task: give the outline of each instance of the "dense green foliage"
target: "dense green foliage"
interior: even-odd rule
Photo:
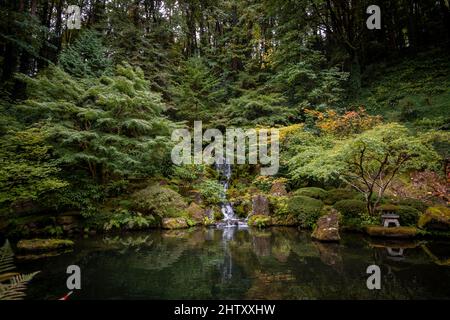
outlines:
[[[301,226],[307,228],[311,228],[316,222],[318,217],[320,216],[321,210],[323,206],[323,202],[319,200],[305,196],[292,196],[288,202],[288,209],[290,213],[294,214],[297,218]]]
[[[315,224],[324,204],[337,206],[345,217],[358,224],[365,223],[376,217],[380,205],[387,200],[402,208],[402,218],[406,224],[415,224],[417,212],[436,202],[442,204],[448,202],[444,176],[448,173],[449,144],[448,119],[450,60],[448,54],[450,17],[448,1],[417,0],[412,6],[408,0],[378,1],[383,13],[382,30],[369,30],[365,24],[368,1],[252,0],[189,1],[185,0],[79,1],[82,13],[81,31],[67,29],[66,1],[2,1],[0,8],[0,213],[17,223],[18,207],[25,203],[31,207],[25,214],[73,211],[80,212],[88,225],[100,226],[104,229],[138,229],[157,225],[162,218],[185,216],[185,208],[193,201],[214,216],[224,195],[213,167],[204,165],[174,166],[170,160],[171,134],[176,127],[190,128],[196,120],[204,121],[204,128],[242,127],[247,128],[277,127],[281,130],[280,169],[276,177],[260,177],[254,165],[235,166],[228,195],[242,218],[251,212],[252,195],[260,191],[270,197],[271,208],[278,217],[295,216],[303,227],[311,227]],[[63,233],[54,222],[51,226],[54,233]],[[283,186],[272,191],[275,181]]]
[[[294,194],[294,195],[298,195],[305,196],[317,199],[322,200],[327,196],[327,192],[323,189],[315,187],[304,187],[306,188],[301,188],[295,191]]]

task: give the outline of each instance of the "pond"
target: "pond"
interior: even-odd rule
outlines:
[[[17,259],[18,270],[22,272],[41,271],[30,284],[27,293],[27,299],[57,299],[66,294],[67,265],[75,264],[81,268],[81,290],[76,290],[69,299],[280,299],[450,299],[450,241],[385,242],[373,240],[357,234],[343,234],[343,240],[338,244],[316,242],[311,240],[309,233],[292,228],[274,228],[261,230],[230,228],[220,229],[197,228],[187,230],[168,231],[154,230],[141,233],[96,236],[78,239],[74,250],[57,256],[31,260]],[[368,290],[366,284],[367,277],[366,268],[373,263],[381,267],[381,290]]]

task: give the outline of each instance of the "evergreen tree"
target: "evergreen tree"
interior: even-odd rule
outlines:
[[[168,152],[171,123],[161,115],[165,108],[159,95],[148,90],[148,83],[144,78],[142,70],[124,66],[118,66],[113,76],[109,77],[105,76],[84,81],[78,81],[57,67],[52,67],[46,72],[35,78],[21,77],[29,86],[29,99],[20,106],[29,114],[29,120],[43,122],[50,133],[55,152],[66,169],[82,168],[88,171],[91,177],[97,181],[105,182],[116,177],[150,175],[160,170]]]
[[[110,73],[112,68],[111,64],[111,60],[107,57],[107,53],[106,49],[103,45],[99,34],[92,30],[86,30],[81,33],[79,37],[75,40],[74,44],[70,45],[63,49],[59,57],[59,64],[66,72],[75,77],[81,78],[84,77],[96,77]]]

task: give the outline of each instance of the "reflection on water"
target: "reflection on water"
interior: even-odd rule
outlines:
[[[144,233],[79,239],[73,252],[45,259],[17,261],[19,270],[23,272],[38,270],[42,271],[30,285],[27,299],[55,299],[67,293],[65,272],[68,265],[75,264],[81,267],[83,289],[72,294],[71,299],[407,299],[450,298],[450,243],[445,241],[411,242],[390,242],[376,241],[357,235],[344,235],[340,244],[312,242],[308,233],[291,228],[275,228],[262,230],[233,228],[215,229],[200,229],[161,231],[151,231]],[[366,267],[372,264],[380,265],[382,273],[382,289],[370,291],[366,286]]]

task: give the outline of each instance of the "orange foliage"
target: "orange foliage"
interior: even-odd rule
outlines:
[[[305,109],[305,113],[315,119],[316,125],[321,131],[337,135],[347,135],[355,133],[360,133],[373,127],[382,122],[382,116],[370,116],[363,107],[359,107],[359,111],[348,111],[341,115],[334,110],[330,110],[326,112],[322,112],[313,110]]]

